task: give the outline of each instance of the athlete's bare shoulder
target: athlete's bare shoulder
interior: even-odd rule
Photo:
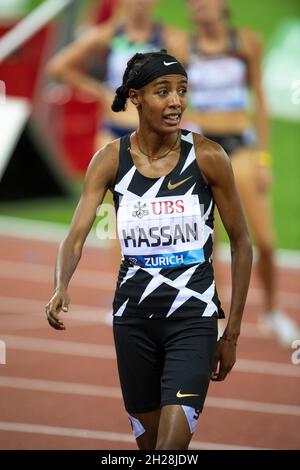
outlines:
[[[89,165],[86,175],[86,179],[89,180],[89,179],[98,180],[101,185],[104,184],[108,187],[110,187],[115,178],[117,174],[119,163],[119,159],[120,139],[117,139],[110,142],[104,146],[99,149],[94,155]]]
[[[208,184],[214,184],[217,180],[220,175],[230,167],[230,163],[229,158],[221,145],[199,134],[193,133],[193,138],[195,149],[195,153],[198,164],[204,178]]]
[[[111,156],[117,152],[119,151],[120,145],[120,138],[115,138],[117,139],[112,140],[100,148],[99,151],[100,153],[100,151],[105,154],[109,154]]]
[[[217,162],[221,159],[228,158],[223,148],[216,142],[200,134],[193,133],[193,138],[195,149],[196,157],[202,160],[208,160],[208,163],[213,163],[213,160]]]

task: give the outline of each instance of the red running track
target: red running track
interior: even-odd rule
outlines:
[[[67,331],[55,331],[48,326],[43,308],[52,294],[54,264],[57,251],[57,243],[1,236],[0,253],[0,319],[1,323],[0,338],[6,345],[6,364],[0,364],[0,449],[136,449],[122,401],[117,374],[111,327],[105,323],[112,299],[115,275],[110,264],[110,252],[86,246],[81,262],[70,286],[71,305],[69,313],[64,316]],[[283,349],[274,339],[262,334],[257,327],[257,320],[262,308],[261,293],[254,275],[245,312],[242,336],[239,342],[237,364],[225,382],[211,383],[205,407],[191,445],[190,449],[299,449],[300,401],[299,387],[300,367],[291,362],[292,349]],[[300,309],[300,269],[280,269],[279,294],[282,305],[289,315],[297,319]],[[224,289],[224,307],[228,309],[228,291]],[[224,278],[230,275],[228,266],[223,264]]]

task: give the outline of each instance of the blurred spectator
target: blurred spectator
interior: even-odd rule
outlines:
[[[152,10],[157,0],[118,0],[120,10],[113,15],[111,19],[94,28],[87,31],[76,41],[58,53],[48,64],[47,70],[50,75],[72,85],[89,94],[100,101],[103,107],[103,125],[101,124],[95,145],[95,150],[114,138],[122,136],[135,128],[138,122],[136,110],[130,102],[126,113],[111,113],[111,106],[115,89],[121,84],[123,72],[130,57],[136,52],[147,52],[166,48],[170,54],[176,54],[179,60],[185,55],[183,51],[183,33],[155,22],[152,17]],[[102,74],[101,81],[94,78],[82,68],[89,58],[95,51],[106,60],[101,64]]]
[[[286,314],[279,310],[276,295],[276,270],[274,260],[274,237],[273,224],[268,192],[272,179],[271,165],[272,159],[268,152],[269,140],[268,119],[261,79],[261,69],[262,47],[261,40],[256,32],[248,29],[235,29],[230,24],[230,13],[225,0],[188,0],[191,16],[195,26],[195,32],[190,39],[190,55],[187,61],[190,91],[190,120],[206,137],[220,143],[231,159],[236,181],[252,234],[256,243],[258,256],[256,265],[264,291],[264,314],[261,319],[261,326],[275,334],[282,343],[288,346],[300,336],[297,326]],[[250,118],[248,95],[249,90],[253,94],[255,125]]]

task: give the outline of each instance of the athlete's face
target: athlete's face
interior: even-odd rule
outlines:
[[[198,24],[202,24],[214,22],[219,20],[224,17],[224,11],[226,7],[226,3],[225,0],[188,0],[188,4],[190,8],[192,19]]]
[[[137,92],[136,99],[136,104],[139,111],[140,117],[148,127],[159,132],[173,132],[178,131],[182,115],[187,105],[187,80],[185,76],[181,75],[164,75],[154,80]]]

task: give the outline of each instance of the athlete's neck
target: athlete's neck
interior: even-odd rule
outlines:
[[[135,135],[135,142],[137,143],[137,147],[141,147],[147,155],[157,155],[161,154],[171,148],[175,143],[178,136],[179,129],[171,133],[165,134],[158,134],[152,131],[144,129],[140,126],[136,132],[138,135],[138,142]]]
[[[228,31],[228,25],[226,21],[221,20],[217,20],[215,21],[209,22],[201,25],[198,29],[198,37],[202,38],[206,38],[209,40],[221,40],[225,37],[227,37]]]

